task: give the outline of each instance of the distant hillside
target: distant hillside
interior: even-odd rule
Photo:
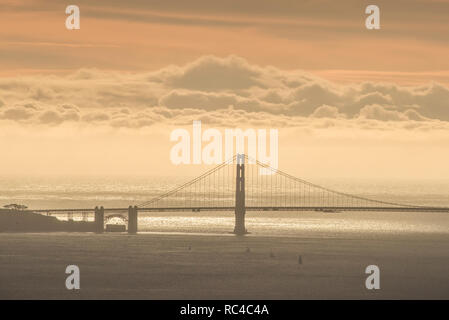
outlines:
[[[70,221],[60,221],[55,217],[47,216],[31,212],[27,212],[6,210],[0,210],[0,232],[45,232],[60,231],[83,232],[94,232],[94,222]]]

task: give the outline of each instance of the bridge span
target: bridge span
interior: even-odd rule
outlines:
[[[320,186],[295,177],[261,163],[245,155],[236,156],[186,183],[145,202],[125,208],[110,208],[98,207],[86,209],[73,208],[59,209],[47,209],[29,210],[37,213],[56,214],[66,213],[71,216],[75,213],[94,213],[95,229],[99,233],[103,232],[105,219],[112,216],[121,217],[128,223],[128,232],[132,234],[138,232],[138,212],[172,212],[189,211],[193,212],[210,211],[234,211],[235,219],[234,234],[241,235],[247,233],[245,225],[245,217],[246,211],[316,211],[323,212],[358,211],[424,212],[449,212],[449,207],[420,206],[372,199],[353,194],[344,193]]]
[[[382,211],[393,212],[449,212],[449,207],[431,207],[422,206],[418,207],[403,207],[405,208],[397,207],[245,207],[246,211],[305,211],[328,212],[355,211],[367,211],[378,212]],[[138,208],[138,212],[202,212],[219,211],[234,211],[236,207],[232,206],[233,207],[170,207],[148,208]],[[49,209],[27,210],[38,213],[46,213],[50,214],[55,213],[69,213],[94,212],[95,208],[85,208],[81,209],[78,208],[74,209]],[[104,210],[108,212],[126,212],[129,208],[105,208]],[[109,218],[115,216],[108,216]]]

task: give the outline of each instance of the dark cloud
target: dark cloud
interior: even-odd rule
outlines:
[[[67,76],[35,76],[0,79],[0,119],[19,122],[24,124],[58,125],[65,122],[94,123],[116,127],[135,127],[150,126],[156,123],[185,123],[201,119],[218,125],[231,123],[274,124],[285,126],[302,126],[313,123],[323,127],[352,123],[366,128],[377,127],[384,121],[385,128],[390,128],[390,122],[396,122],[398,126],[410,125],[405,128],[441,127],[449,124],[449,88],[435,82],[415,87],[386,83],[367,82],[348,85],[338,85],[298,70],[284,71],[276,68],[253,65],[241,58],[233,56],[225,58],[205,56],[184,66],[170,66],[154,72],[134,74],[104,71],[93,69],[83,69]]]
[[[209,91],[214,90],[235,90],[248,89],[254,86],[263,86],[262,81],[262,70],[248,64],[244,59],[233,56],[223,59],[212,56],[207,56],[199,59],[176,72],[167,79],[168,84],[176,88],[184,88],[188,89]]]
[[[1,119],[10,120],[15,120],[17,121],[26,120],[32,117],[34,115],[33,114],[32,110],[22,106],[17,106],[19,107],[14,107],[6,108],[2,113],[1,111],[0,117]]]

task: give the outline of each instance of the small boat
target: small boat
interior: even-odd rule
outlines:
[[[122,224],[106,224],[105,232],[125,232],[126,230],[126,225]]]

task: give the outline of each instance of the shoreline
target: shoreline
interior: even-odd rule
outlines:
[[[60,231],[73,232],[89,232],[94,231],[94,223],[86,221],[76,221],[70,220],[66,221],[60,220],[52,216],[47,216],[30,211],[0,210],[0,233],[7,232],[56,232]]]

